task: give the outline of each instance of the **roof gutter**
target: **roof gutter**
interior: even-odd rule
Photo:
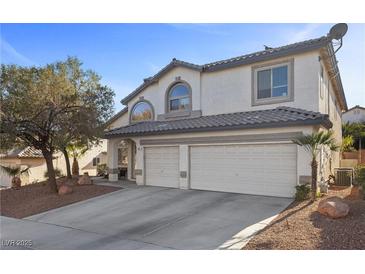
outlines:
[[[341,101],[342,109],[346,111],[348,110],[348,108],[345,95],[344,92],[342,83],[338,66],[337,65],[338,61],[337,61],[334,49],[332,43],[328,43],[327,47],[327,51],[330,58],[329,58],[331,62],[332,67],[333,67],[336,74],[333,76],[331,76],[331,79],[334,78],[338,87],[339,97],[340,95]]]

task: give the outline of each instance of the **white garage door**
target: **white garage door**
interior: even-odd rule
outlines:
[[[227,145],[195,146],[191,147],[191,175],[190,180],[191,188],[195,189],[254,194],[271,196],[290,197],[294,196],[296,181],[296,146],[289,144],[264,144],[262,145]]]
[[[157,186],[170,187],[179,188],[179,151],[178,147],[146,147],[145,150],[145,155],[146,185]]]

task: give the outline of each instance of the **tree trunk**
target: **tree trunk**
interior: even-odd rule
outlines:
[[[73,160],[72,170],[72,174],[78,176],[79,174],[79,167],[78,162],[76,157],[74,157]]]
[[[43,155],[46,161],[48,174],[48,183],[50,187],[52,192],[58,193],[58,190],[56,181],[55,172],[53,164],[52,153],[48,151],[44,150],[43,153]]]
[[[317,190],[317,174],[318,164],[316,160],[317,159],[312,159],[311,165],[312,173],[312,181],[311,185],[312,195],[312,200],[313,202],[316,198]]]
[[[72,179],[71,169],[70,162],[67,150],[65,149],[67,148],[63,148],[62,151],[63,154],[65,159],[66,165],[66,169],[67,177],[68,179]]]

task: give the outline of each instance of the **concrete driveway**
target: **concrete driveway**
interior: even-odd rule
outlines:
[[[291,203],[291,199],[195,190],[185,190],[146,186],[142,187],[131,187],[78,203],[29,217],[21,220],[5,217],[1,217],[0,231],[2,240],[32,240],[32,249],[216,249],[238,232],[251,225],[273,216],[277,214]],[[22,246],[7,246],[2,242],[2,248],[29,248]]]

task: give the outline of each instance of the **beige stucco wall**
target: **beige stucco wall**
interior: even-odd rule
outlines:
[[[186,82],[192,87],[192,110],[201,110],[203,115],[211,115],[225,113],[274,108],[279,106],[283,106],[295,107],[315,111],[320,111],[324,108],[319,101],[319,51],[311,51],[313,52],[304,53],[249,65],[245,65],[229,69],[220,70],[215,72],[201,72],[187,68],[181,67],[177,67],[171,70],[160,78],[157,82],[149,86],[128,103],[128,114],[124,115],[112,123],[112,128],[126,125],[129,121],[129,115],[135,103],[139,101],[141,97],[150,102],[154,108],[155,120],[157,115],[165,113],[166,105],[165,98],[166,92],[170,85],[175,82],[177,77]],[[294,74],[293,79],[294,101],[252,106],[252,66],[269,65],[273,63],[291,61],[293,60],[293,70]]]
[[[99,145],[93,146],[81,157],[78,160],[79,166],[79,170],[80,174],[82,174],[86,172],[88,172],[90,176],[96,176],[97,172],[97,166],[93,166],[93,158],[99,157],[100,159],[100,163],[98,164],[106,164],[107,162],[107,154],[106,156],[107,148],[107,141],[103,139],[104,140],[101,140]],[[66,176],[66,165],[64,157],[62,153],[58,153],[55,155],[56,159],[54,161],[54,166],[61,170],[62,174]],[[72,169],[72,167],[73,159],[71,158],[70,157],[70,163]]]
[[[21,177],[22,185],[24,185],[44,180],[44,173],[46,170],[45,160],[42,158],[0,158],[0,164],[6,166],[21,166],[23,170],[29,166],[29,170],[28,174],[23,173]],[[0,185],[10,186],[11,178],[1,171],[0,178]]]
[[[341,146],[342,140],[342,127],[341,110],[335,95],[333,83],[330,78],[329,73],[323,61],[318,63],[318,91],[319,91],[317,95],[319,103],[319,111],[324,114],[328,114],[330,120],[333,124],[332,130],[337,144]],[[332,152],[332,170],[329,170],[328,166],[328,174],[332,173],[334,168],[340,167],[340,152],[338,151],[336,152]],[[320,68],[321,64],[323,68],[323,81],[321,81],[320,76]]]
[[[108,130],[121,127],[128,125],[129,121],[129,119],[128,112],[125,112],[124,114],[119,117],[114,121],[108,125]]]
[[[133,106],[139,99],[142,96],[152,104],[154,109],[156,119],[157,115],[165,113],[165,96],[166,92],[171,84],[176,81],[176,77],[180,77],[180,79],[187,82],[191,86],[192,92],[192,110],[200,110],[200,72],[190,69],[182,67],[176,67],[164,75],[158,82],[153,84],[148,87],[142,92],[128,103],[128,109],[129,113],[132,110]]]
[[[318,63],[318,51],[309,53],[257,63],[253,64],[253,66],[259,66],[272,63],[289,61],[294,58],[294,102],[284,102],[273,104],[268,104],[257,106],[252,106],[252,69],[252,65],[242,66],[230,69],[214,72],[202,73],[202,109],[203,115],[208,115],[233,112],[256,110],[274,108],[280,106],[287,106],[300,108],[308,110],[318,111],[318,101],[316,100],[318,89],[317,83]]]

